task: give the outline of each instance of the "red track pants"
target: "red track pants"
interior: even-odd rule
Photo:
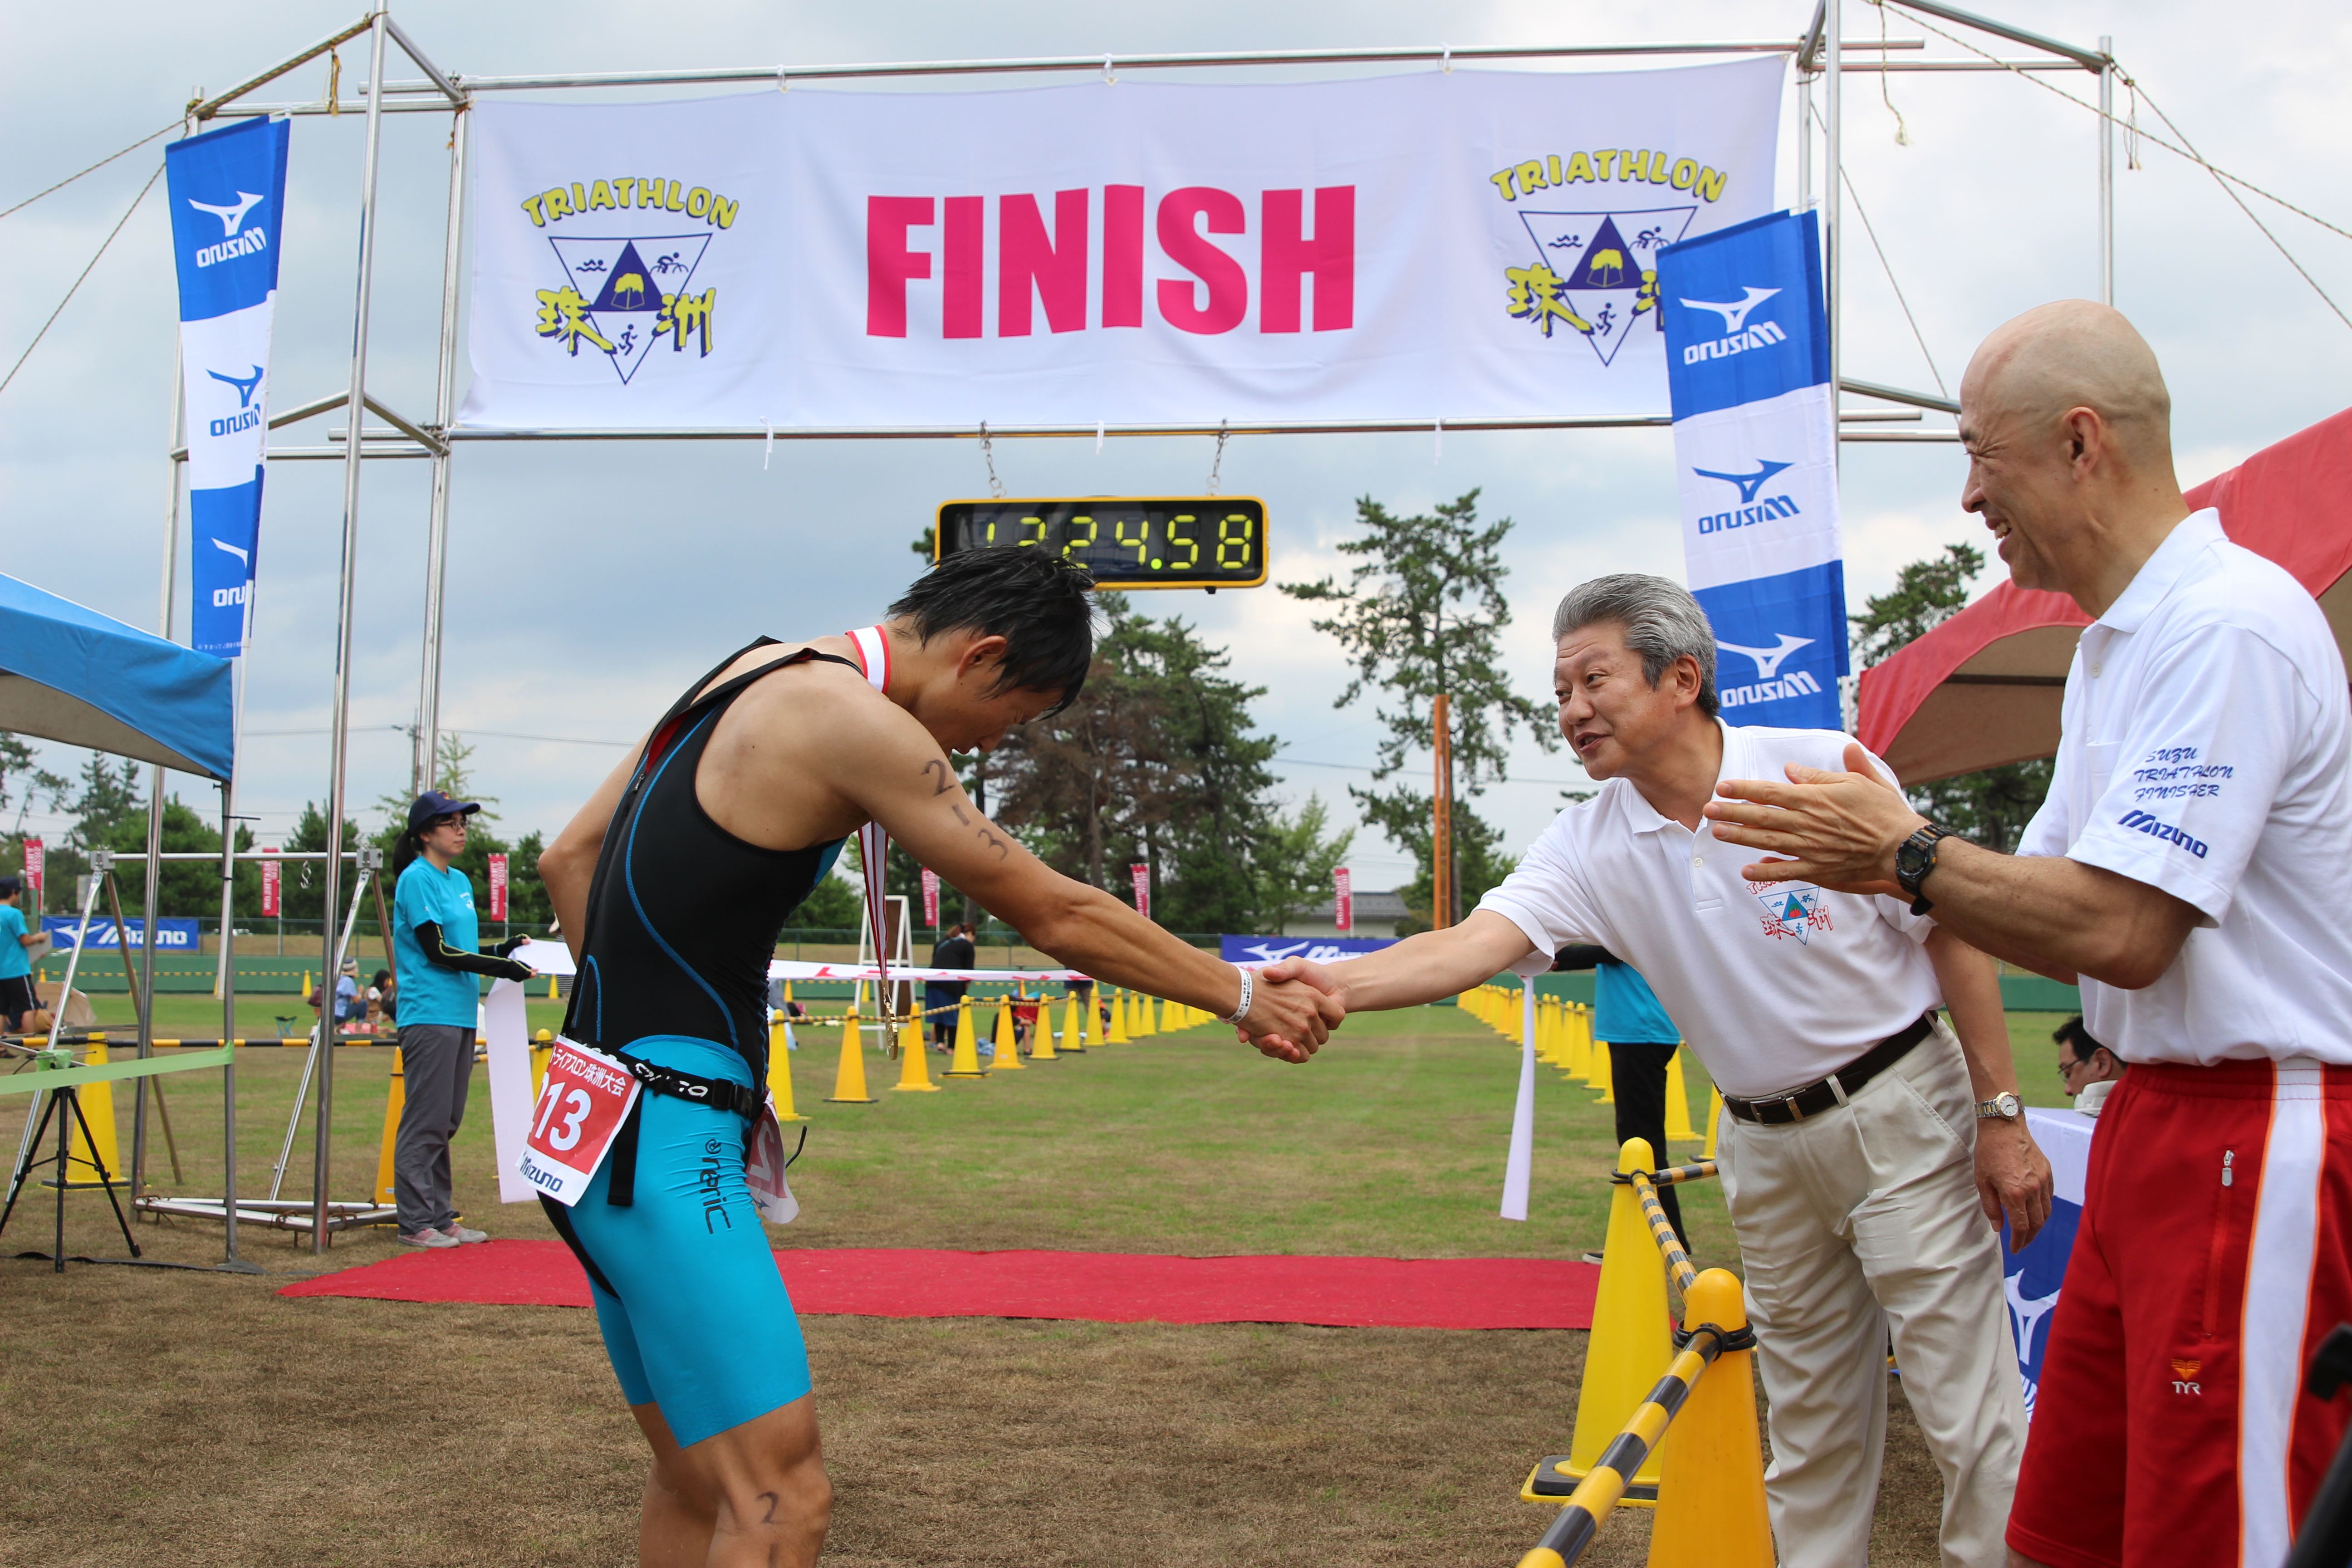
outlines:
[[[2195,1068],[2135,1065],[2105,1103],[2088,1161],[2084,1208],[2053,1324],[2007,1539],[2018,1552],[2057,1568],[2278,1568],[2347,1426],[2347,1400],[2313,1400],[2302,1388],[2310,1356],[2336,1323],[2352,1319],[2352,1070],[2298,1058]]]

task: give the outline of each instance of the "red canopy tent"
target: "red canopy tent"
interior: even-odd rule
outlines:
[[[2007,582],[1863,674],[1859,692],[1859,737],[1907,783],[1916,784],[2054,753],[2059,741],[2061,700],[2074,646],[2089,618],[2063,595],[2022,590]],[[2187,493],[2192,508],[2217,507],[2231,539],[2285,566],[2318,601],[2352,663],[2352,410],[2346,410],[2280,442]]]

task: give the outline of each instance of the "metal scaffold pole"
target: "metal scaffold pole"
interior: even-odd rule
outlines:
[[[329,851],[341,850],[345,814],[359,503],[363,458],[366,375],[380,153],[382,95],[388,16],[380,9],[373,15],[370,41],[371,64],[361,207],[362,213],[351,380],[346,405],[347,438],[331,750],[331,764],[326,826]],[[333,1050],[320,1052],[313,1180],[312,1251],[322,1254],[331,1243],[329,1224],[332,1106]],[[332,1038],[333,992],[340,975],[343,947],[329,921],[322,961],[320,1027]],[[331,852],[324,863],[322,910],[331,911],[339,902],[341,856]]]

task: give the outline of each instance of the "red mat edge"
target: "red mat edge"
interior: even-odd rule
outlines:
[[[1301,1308],[1296,1300],[1270,1307],[1262,1318],[1232,1308],[1209,1313],[1142,1310],[1108,1313],[1064,1309],[1048,1311],[1003,1310],[1001,1306],[877,1310],[870,1302],[846,1306],[801,1299],[814,1281],[803,1279],[796,1288],[796,1309],[803,1314],[905,1318],[987,1317],[1023,1321],[1196,1323],[1235,1322],[1299,1323],[1310,1326],[1430,1328],[1475,1331],[1515,1329],[1538,1331],[1589,1327],[1600,1268],[1580,1260],[1519,1258],[1399,1258],[1363,1255],[1131,1254],[1041,1249],[794,1248],[774,1253],[789,1283],[796,1262],[815,1263],[828,1255],[981,1258],[1132,1259],[1148,1267],[1173,1262],[1258,1262],[1293,1266],[1318,1262],[1528,1268],[1562,1281],[1568,1300],[1526,1315],[1549,1321],[1468,1322],[1434,1321],[1397,1302],[1385,1313],[1366,1310],[1362,1292],[1345,1292],[1352,1307]],[[559,1240],[508,1238],[465,1250],[463,1265],[476,1281],[460,1296],[443,1284],[425,1294],[416,1275],[458,1266],[458,1258],[401,1254],[289,1283],[276,1293],[291,1298],[325,1297],[487,1305],[586,1306],[586,1279],[568,1248]],[[520,1277],[503,1289],[494,1277],[500,1265]],[[551,1263],[563,1299],[552,1297],[547,1274]],[[478,1278],[484,1265],[492,1265],[492,1279]]]

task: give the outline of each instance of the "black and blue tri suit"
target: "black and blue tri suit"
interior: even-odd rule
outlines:
[[[754,681],[803,661],[855,663],[804,647],[710,687],[729,664],[776,640],[763,637],[695,684],[656,727],[610,823],[595,868],[565,1035],[606,1053],[684,1075],[746,1086],[765,1085],[768,1072],[767,971],[782,924],[834,866],[842,839],[782,851],[746,843],[715,823],[696,796],[696,774],[712,732],[732,701]],[[689,1446],[802,1397],[812,1388],[805,1346],[743,1173],[746,1121],[739,1112],[648,1089],[575,1207],[541,1200],[555,1226],[583,1263],[609,1355],[628,1404],[656,1404],[677,1443]]]

